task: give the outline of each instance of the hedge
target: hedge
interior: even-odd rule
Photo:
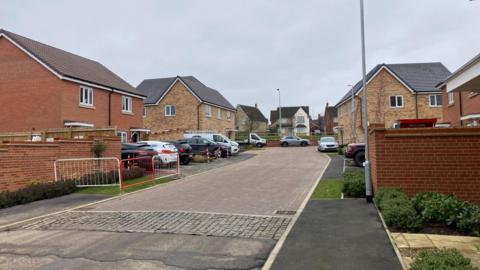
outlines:
[[[416,210],[412,201],[398,188],[382,188],[375,195],[375,201],[382,212],[385,223],[391,228],[410,231],[416,231],[420,229],[422,225],[422,221]]]
[[[13,192],[7,191],[0,192],[0,209],[10,207],[16,205],[28,203],[39,200],[57,197],[61,196],[75,192],[77,188],[74,181],[58,181],[60,182],[44,183],[35,183],[28,186],[22,189]]]
[[[365,196],[365,175],[363,170],[349,170],[344,172],[342,176],[344,180],[344,184],[342,192],[343,192],[345,196],[349,197],[360,198],[364,198]]]
[[[434,250],[422,251],[414,260],[411,266],[410,270],[478,270],[478,268],[471,265],[470,259],[464,257],[458,250],[454,249],[444,249],[442,250]]]

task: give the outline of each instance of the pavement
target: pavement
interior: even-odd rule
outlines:
[[[292,216],[302,203],[329,161],[327,155],[318,153],[314,147],[289,147],[285,148],[271,148],[261,151],[255,151],[255,155],[224,166],[219,166],[185,178],[122,197],[79,209],[33,221],[0,233],[0,269],[261,269],[278,239],[283,235],[290,223]]]
[[[367,270],[378,269],[401,270],[402,268],[386,232],[383,227],[373,204],[367,204],[364,199],[339,199],[335,200],[310,200],[287,237],[271,268],[273,270],[289,270],[293,269],[312,270],[328,270],[333,269],[350,270]],[[332,160],[321,179],[334,179],[340,177],[343,169],[343,157],[331,155]]]

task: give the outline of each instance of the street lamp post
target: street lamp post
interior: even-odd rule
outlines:
[[[364,96],[363,101],[363,116],[364,114],[363,121],[364,131],[365,153],[365,164],[364,162],[365,170],[365,178],[366,198],[366,202],[371,203],[373,198],[372,189],[372,185],[370,175],[369,151],[368,132],[368,112],[367,108],[368,102],[367,103],[368,98],[368,94],[366,82],[366,67],[365,50],[364,11],[364,0],[360,0],[361,25],[361,32],[362,54],[362,79]]]
[[[282,133],[281,135],[282,127],[282,123],[281,119],[282,121],[281,106],[281,94],[280,89],[277,89],[279,96],[279,110],[278,108],[279,114],[279,120],[278,118],[279,124],[279,134],[281,138]]]

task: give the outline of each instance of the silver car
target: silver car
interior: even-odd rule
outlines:
[[[322,137],[318,142],[318,151],[322,152],[325,151],[337,151],[338,149],[338,144],[335,138],[336,137]]]
[[[300,138],[296,136],[284,136],[286,137],[282,137],[282,138],[280,141],[281,146],[285,146],[284,147],[293,145],[304,146],[310,145],[310,141],[309,140]]]

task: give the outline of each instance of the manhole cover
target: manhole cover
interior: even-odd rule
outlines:
[[[275,214],[280,215],[295,215],[296,213],[296,211],[288,210],[277,210],[275,213]]]

